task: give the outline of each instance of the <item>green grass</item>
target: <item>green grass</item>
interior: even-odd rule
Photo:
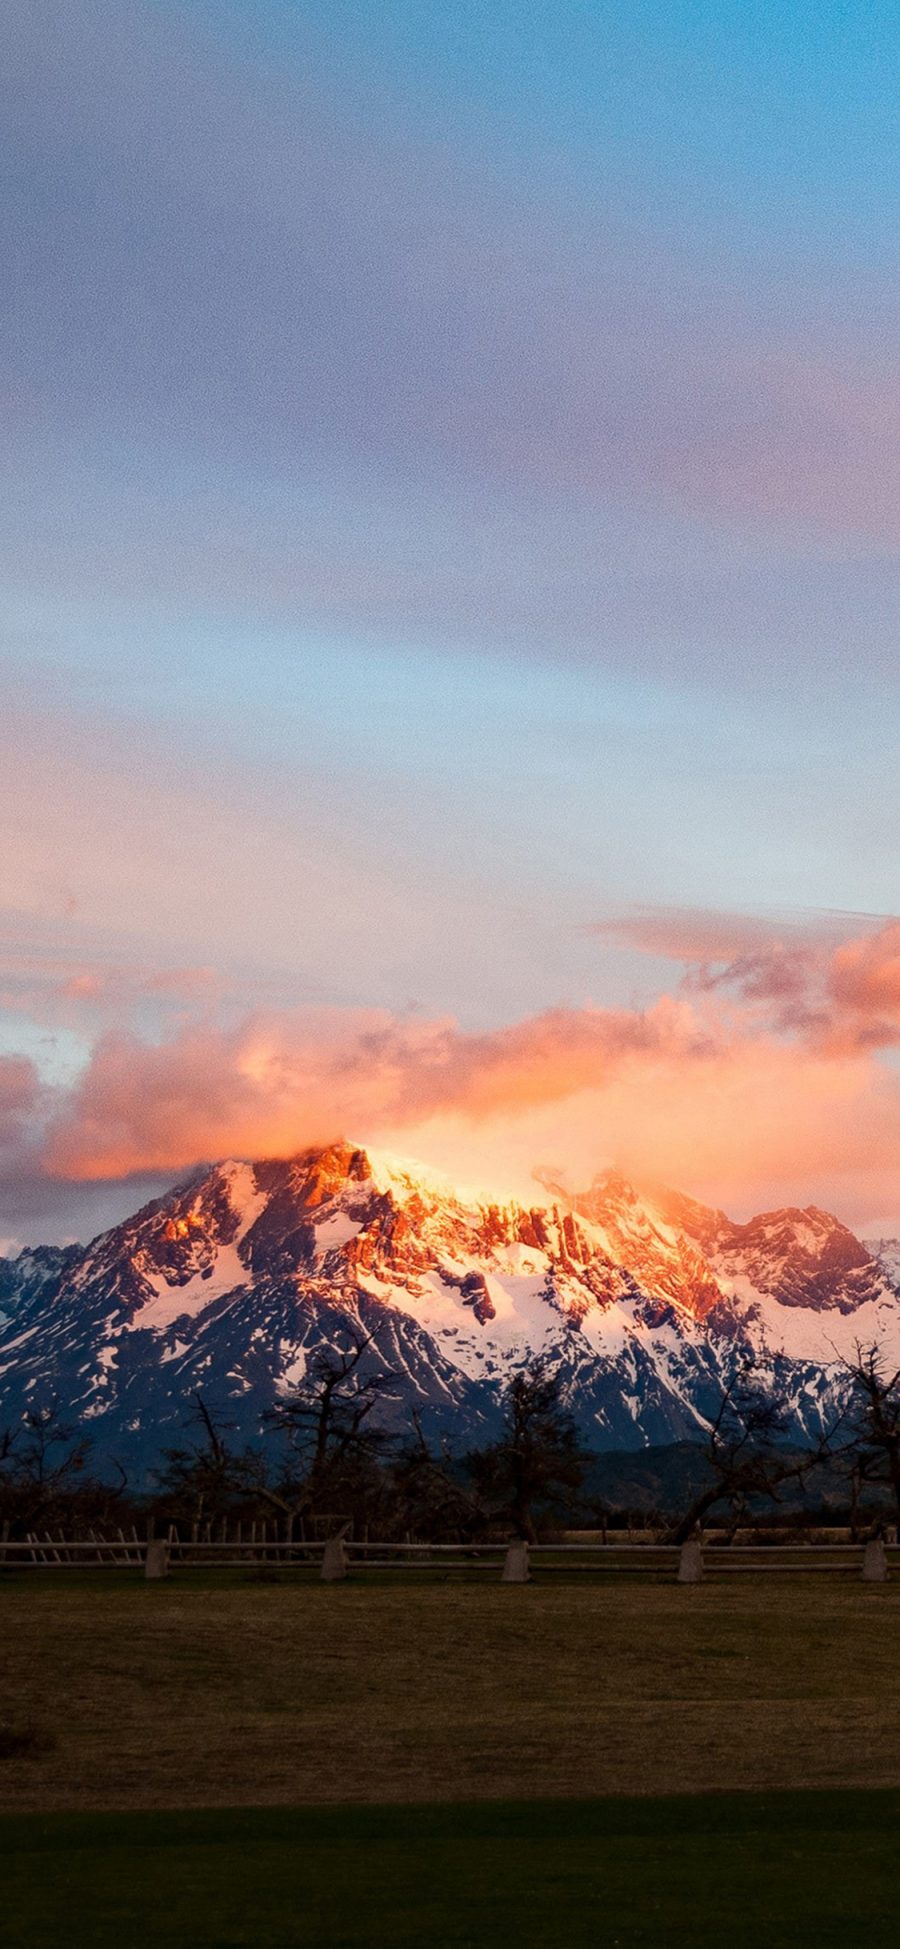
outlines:
[[[562,1949],[721,1949],[791,1949],[808,1944],[820,1949],[892,1949],[897,1937],[897,1841],[900,1793],[890,1791],[453,1805],[18,1817],[0,1819],[0,1870],[3,1898],[0,1941],[20,1949],[66,1943],[82,1948],[205,1949],[276,1944],[350,1949],[360,1945]]]
[[[884,1949],[898,1938],[896,1885],[900,1818],[900,1582],[761,1577],[692,1587],[617,1578],[503,1587],[496,1583],[345,1585],[201,1577],[163,1583],[75,1576],[0,1580],[0,1943],[13,1949],[168,1949],[284,1945],[547,1949],[797,1949]]]

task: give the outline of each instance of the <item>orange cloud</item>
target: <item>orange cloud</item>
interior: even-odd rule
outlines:
[[[77,1087],[60,1101],[46,1139],[45,1168],[68,1180],[100,1180],[140,1172],[175,1173],[222,1154],[281,1155],[340,1134],[408,1151],[463,1178],[534,1196],[533,1166],[550,1161],[579,1179],[615,1160],[633,1176],[663,1178],[740,1212],[783,1201],[829,1203],[854,1221],[875,1223],[900,1207],[900,1078],[859,1044],[838,1050],[761,1030],[755,1016],[665,997],[647,1012],[561,1008],[482,1035],[467,1033],[451,1020],[400,1019],[379,1011],[303,1011],[252,1017],[231,1030],[196,1025],[155,1046],[132,1035],[109,1035],[99,1043]]]
[[[599,1168],[615,1163],[634,1181],[671,1183],[742,1218],[773,1206],[814,1203],[833,1210],[863,1232],[894,1229],[900,1216],[900,1081],[867,1054],[834,1059],[780,1041],[753,1036],[724,1045],[702,1062],[685,1063],[673,1052],[631,1061],[609,1074],[606,1085],[510,1114],[500,1110],[477,1122],[456,1112],[435,1115],[413,1131],[409,1149],[463,1180],[490,1184],[526,1196],[535,1164],[549,1164],[574,1183],[585,1184]]]
[[[79,1083],[61,1107],[48,1135],[47,1159],[50,1170],[74,1178],[109,1177],[139,1170],[174,1170],[229,1150],[260,1153],[286,1152],[344,1131],[364,1134],[412,1126],[440,1113],[457,1113],[475,1122],[566,1100],[585,1088],[602,1090],[621,1066],[666,1054],[682,1062],[701,1060],[711,1049],[710,1035],[685,1005],[665,999],[645,1013],[585,1008],[553,1010],[506,1029],[466,1035],[452,1020],[403,1020],[378,1011],[307,1011],[252,1017],[233,1030],[192,1025],[166,1043],[150,1044],[133,1035],[110,1034],[100,1040]]]
[[[256,1011],[230,1027],[216,1023],[208,1009],[156,1038],[120,1029],[102,1035],[74,1087],[39,1091],[31,1066],[17,1061],[0,1070],[0,1127],[12,1165],[82,1186],[139,1174],[174,1175],[223,1154],[282,1155],[341,1134],[415,1154],[461,1178],[535,1196],[532,1169],[549,1162],[581,1180],[613,1160],[637,1178],[662,1178],[741,1213],[775,1202],[828,1203],[853,1222],[875,1225],[900,1211],[900,1081],[888,1048],[900,1039],[900,921],[844,941],[739,934],[742,952],[725,958],[736,940],[721,933],[719,963],[688,963],[682,989],[644,1010],[563,1006],[476,1034],[449,1018],[400,1017],[377,1009]],[[143,974],[132,993],[147,994],[153,978]],[[206,977],[196,981],[196,1001],[205,1003]],[[35,1140],[39,1112],[45,1121],[42,1145]]]

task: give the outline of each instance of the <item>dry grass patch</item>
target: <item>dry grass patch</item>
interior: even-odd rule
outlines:
[[[7,1720],[0,1720],[0,1762],[31,1758],[50,1752],[56,1743],[54,1737],[45,1730],[30,1724]]]
[[[688,1588],[644,1582],[516,1587],[477,1584],[392,1587],[239,1584],[47,1583],[24,1577],[0,1583],[0,1628],[4,1641],[0,1720],[53,1730],[55,1748],[11,1754],[0,1769],[0,1806],[7,1809],[255,1805],[678,1792],[704,1789],[900,1786],[900,1583],[872,1587],[818,1578],[756,1579]]]

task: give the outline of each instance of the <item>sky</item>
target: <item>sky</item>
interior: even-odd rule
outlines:
[[[0,0],[0,217],[5,275],[0,334],[0,1242],[83,1238],[207,1158],[285,1153],[341,1134],[398,1150],[505,1193],[537,1196],[536,1165],[582,1182],[611,1162],[747,1214],[775,1203],[825,1204],[868,1236],[900,1228],[899,792],[900,354],[900,39],[896,6],[829,0],[554,0],[456,0]]]

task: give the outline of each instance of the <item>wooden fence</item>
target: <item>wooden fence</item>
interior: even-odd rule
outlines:
[[[478,1544],[359,1541],[340,1536],[316,1540],[287,1541],[273,1537],[182,1536],[173,1527],[166,1536],[143,1541],[137,1533],[79,1538],[33,1534],[22,1540],[0,1540],[0,1571],[133,1569],[153,1578],[189,1570],[296,1570],[332,1581],[390,1575],[404,1578],[491,1577],[516,1582],[616,1573],[697,1582],[706,1576],[727,1578],[750,1574],[863,1576],[869,1581],[884,1581],[900,1563],[900,1547],[877,1538],[866,1543],[724,1544],[693,1537],[685,1546],[656,1542],[558,1542],[532,1545],[503,1541]]]

